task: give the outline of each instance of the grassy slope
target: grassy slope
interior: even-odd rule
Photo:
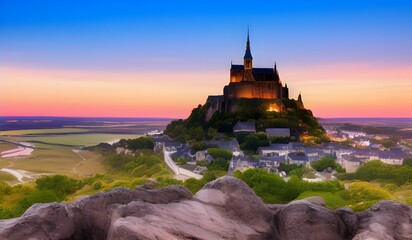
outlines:
[[[12,160],[14,169],[20,169],[32,172],[41,173],[50,173],[63,174],[75,177],[82,177],[99,173],[104,171],[102,164],[102,158],[101,154],[84,151],[80,152],[81,156],[87,160],[83,160],[77,153],[73,152],[72,147],[57,146],[53,146],[42,144],[35,144],[40,149],[35,149],[30,156],[23,158],[17,158]]]
[[[16,146],[12,144],[3,142],[0,142],[0,152],[7,151],[5,150],[10,150],[16,148]]]

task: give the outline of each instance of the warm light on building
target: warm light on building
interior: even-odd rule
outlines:
[[[279,111],[279,106],[278,105],[273,103],[274,104],[270,104],[267,110],[269,112],[279,112],[280,110]]]

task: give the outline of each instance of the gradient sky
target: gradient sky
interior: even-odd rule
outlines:
[[[282,81],[288,84],[291,97],[296,98],[300,91],[306,107],[311,109],[317,117],[412,117],[412,1],[348,1],[292,1],[288,0],[270,1],[173,1],[88,1],[44,0],[30,1],[0,0],[0,116],[94,116],[133,117],[187,117],[193,107],[204,103],[208,95],[221,94],[224,85],[228,84],[230,62],[242,63],[248,24],[250,28],[252,53],[255,67],[272,67],[276,60]]]

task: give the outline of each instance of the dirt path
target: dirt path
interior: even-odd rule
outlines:
[[[0,171],[2,171],[10,174],[17,178],[17,179],[20,183],[24,183],[29,181],[29,180],[33,179],[33,176],[26,171],[22,170],[15,170],[7,168],[2,168]],[[25,180],[26,179],[28,180]]]
[[[77,169],[78,165],[79,166],[87,160],[87,159],[80,154],[81,150],[73,149],[72,151],[78,155],[78,156],[83,160],[79,162],[73,166],[72,171],[74,174],[79,175],[79,171]]]

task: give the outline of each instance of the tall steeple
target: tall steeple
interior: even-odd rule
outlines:
[[[253,65],[252,63],[253,59],[250,48],[249,27],[248,29],[247,40],[246,44],[246,48],[244,58],[244,72],[243,81],[254,81],[253,72]]]
[[[252,63],[253,58],[251,53],[250,44],[249,30],[248,28],[247,40],[246,44],[246,48],[244,58],[244,68],[247,69],[251,69],[253,68]]]

